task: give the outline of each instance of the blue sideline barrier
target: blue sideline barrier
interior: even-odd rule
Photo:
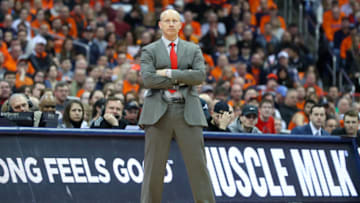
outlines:
[[[0,188],[1,202],[33,202],[37,203],[48,202],[139,202],[141,184],[143,177],[142,163],[144,155],[144,133],[140,131],[106,130],[82,129],[78,130],[70,129],[63,129],[10,127],[0,129]],[[204,132],[207,163],[217,202],[360,202],[360,161],[355,140],[349,138],[282,135],[261,135],[218,133]],[[163,202],[192,202],[192,196],[181,154],[176,144],[172,143],[166,169],[164,184]]]

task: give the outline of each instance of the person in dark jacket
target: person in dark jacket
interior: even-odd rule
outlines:
[[[102,111],[102,115],[96,120],[92,123],[90,128],[108,128],[125,129],[127,123],[122,120],[123,104],[120,99],[116,98],[108,98],[105,103],[104,107]]]
[[[227,126],[230,124],[231,120],[231,112],[229,112],[229,107],[227,103],[223,101],[220,101],[215,104],[213,112],[209,121],[208,122],[208,127],[204,129],[206,130],[204,131],[215,131],[230,132],[229,128]]]
[[[331,135],[339,135],[343,136],[356,138],[358,143],[359,143],[359,137],[360,131],[358,130],[359,122],[359,116],[357,112],[353,110],[349,110],[351,111],[347,111],[344,115],[344,128],[338,128],[332,131]]]

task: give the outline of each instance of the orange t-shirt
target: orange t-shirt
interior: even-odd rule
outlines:
[[[20,75],[18,72],[16,75],[15,87],[18,88],[24,85],[33,85],[33,81],[30,77],[26,76],[25,77],[25,78],[22,82],[20,79]]]
[[[296,116],[295,115],[300,114],[304,117],[304,124],[310,123],[309,122],[309,120],[304,111],[301,111],[294,114],[294,116],[292,117]],[[292,118],[290,122],[288,126],[288,129],[291,130],[296,127],[297,127],[296,125],[292,120],[293,118]]]
[[[341,11],[340,16],[338,19],[334,19],[331,10],[327,10],[323,15],[323,22],[322,26],[323,28],[327,39],[332,42],[334,39],[334,33],[339,30],[341,29],[341,22],[344,17],[346,17],[346,15],[342,12]]]
[[[342,59],[346,59],[346,52],[351,49],[352,45],[352,40],[351,36],[347,36],[346,39],[345,37],[341,43],[340,50],[340,55]]]
[[[259,11],[260,5],[260,0],[249,0],[250,12],[254,14]],[[274,2],[273,0],[268,0],[267,3],[267,7],[269,8],[274,7],[272,8],[277,8],[277,6]]]
[[[129,92],[132,91],[136,92],[137,94],[140,86],[140,85],[136,83],[137,84],[131,84],[128,80],[124,80],[123,83],[123,93],[124,95]]]
[[[201,27],[200,23],[196,21],[193,21],[190,23],[193,29],[193,34],[198,35],[196,36],[201,36]],[[183,34],[183,30],[185,26],[185,23],[182,23],[182,26],[179,32],[181,33],[179,34]]]

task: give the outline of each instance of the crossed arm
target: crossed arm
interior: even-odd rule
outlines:
[[[160,89],[168,89],[175,85],[181,84],[192,85],[196,85],[200,84],[204,81],[205,77],[205,67],[203,58],[199,46],[194,52],[194,55],[192,59],[192,68],[190,69],[175,70],[167,69],[157,69],[154,64],[155,56],[155,50],[143,49],[141,57],[141,72],[145,88]]]

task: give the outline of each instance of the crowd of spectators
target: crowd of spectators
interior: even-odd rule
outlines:
[[[307,125],[313,134],[325,132],[331,133],[335,128],[344,127],[343,131],[337,129],[336,133],[347,132],[354,134],[353,129],[347,130],[347,126],[351,126],[359,123],[358,113],[360,109],[360,103],[353,101],[353,95],[345,92],[341,93],[338,87],[329,85],[328,78],[310,51],[310,45],[306,43],[298,25],[288,22],[279,13],[279,5],[273,0],[175,0],[161,1],[123,0],[81,0],[77,1],[59,0],[2,0],[0,11],[0,101],[2,112],[34,112],[34,119],[41,119],[43,112],[51,112],[57,115],[58,127],[69,128],[101,128],[138,129],[137,120],[140,114],[145,92],[140,73],[141,48],[162,37],[157,25],[160,13],[163,9],[172,8],[179,11],[183,25],[179,35],[181,39],[195,43],[201,47],[206,65],[207,76],[205,82],[199,86],[198,91],[209,126],[206,130],[214,131],[281,134],[282,133],[299,132],[299,126]],[[360,35],[358,30],[360,19],[360,2],[356,0],[323,0],[319,6],[324,10],[322,28],[326,43],[342,59],[339,68],[343,68],[350,76],[358,91],[360,86]],[[39,120],[33,126],[39,126]]]

